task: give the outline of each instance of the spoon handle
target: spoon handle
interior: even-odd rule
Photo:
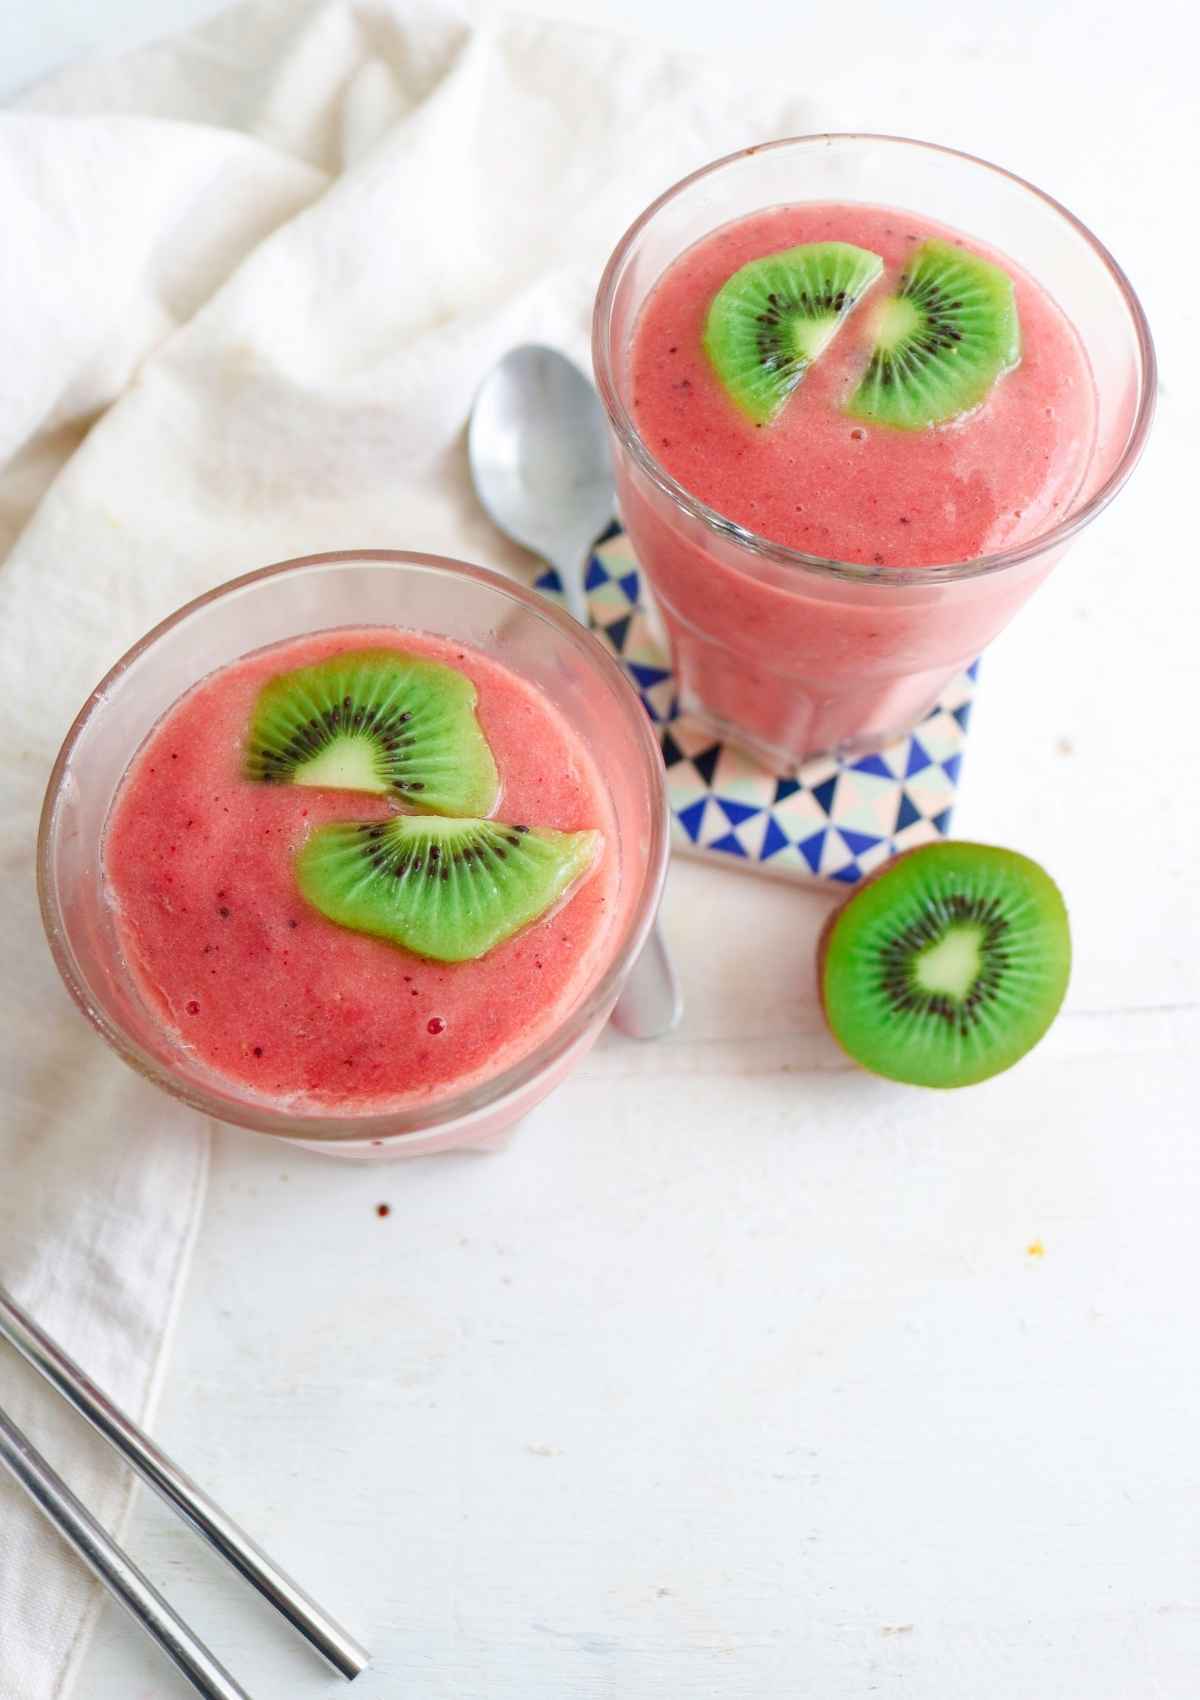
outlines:
[[[638,959],[631,970],[613,1011],[612,1022],[626,1036],[639,1039],[657,1038],[674,1029],[682,1016],[683,1001],[677,975],[656,921]]]
[[[581,545],[574,541],[566,541],[556,546],[549,559],[559,579],[567,612],[587,629],[590,623],[584,576],[591,544],[591,539]]]
[[[654,1039],[674,1030],[682,1016],[683,1000],[679,982],[670,956],[656,921],[615,1005],[612,1021],[625,1036],[640,1039]],[[563,541],[549,558],[559,577],[567,610],[584,627],[590,626],[584,576],[593,538],[580,545]]]

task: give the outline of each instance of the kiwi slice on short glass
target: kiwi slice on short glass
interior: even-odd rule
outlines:
[[[827,924],[820,946],[819,981],[824,1012],[835,1039],[862,1066],[894,1080],[934,1087],[957,1087],[982,1081],[1014,1064],[1043,1037],[1061,1006],[1070,973],[1071,947],[1066,907],[1056,885],[1038,864],[1015,851],[949,840],[922,847],[897,858],[857,890]]]
[[[848,412],[861,420],[915,430],[943,423],[980,406],[999,377],[1018,363],[1021,351],[1020,330],[1012,278],[998,266],[941,239],[925,241],[910,258],[894,294],[883,301],[874,323],[874,346],[865,372],[848,405]]]
[[[400,816],[386,822],[334,824],[316,828],[296,855],[295,870],[300,892],[311,905],[337,924],[396,943],[419,955],[447,962],[474,960],[546,913],[592,865],[602,836],[596,831],[563,832],[477,819]]]
[[[497,803],[500,782],[492,753],[475,715],[475,684],[459,669],[396,649],[378,648],[343,653],[270,679],[258,694],[245,749],[244,771],[251,780],[390,795],[419,810],[472,816],[487,814]]]
[[[777,417],[811,365],[831,341],[842,322],[884,270],[881,258],[868,251],[839,241],[801,245],[747,262],[726,281],[710,305],[704,333],[704,347],[718,379],[734,403],[757,424],[768,424]]]

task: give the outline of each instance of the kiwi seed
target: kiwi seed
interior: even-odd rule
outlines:
[[[806,244],[750,261],[733,274],[719,290],[708,311],[703,344],[718,379],[736,405],[756,424],[768,424],[777,417],[811,365],[833,338],[840,325],[882,273],[884,263],[877,255],[843,242]]]
[[[244,772],[252,781],[360,791],[392,796],[419,810],[467,816],[486,814],[497,804],[499,781],[494,760],[475,713],[476,691],[473,682],[459,669],[397,650],[380,648],[342,653],[273,678],[258,692],[244,754]]]
[[[1020,330],[1012,279],[996,265],[943,240],[924,242],[911,257],[893,295],[883,301],[874,321],[874,344],[863,376],[848,405],[848,412],[856,418],[907,429],[918,429],[946,422],[981,405],[1000,376],[1020,360]]]
[[[602,837],[597,831],[565,832],[514,826],[497,821],[408,815],[380,824],[337,823],[316,828],[296,855],[295,872],[301,895],[319,912],[339,925],[390,941],[422,956],[451,963],[477,958],[550,910],[594,863]]]
[[[934,1087],[955,1087],[980,1082],[1013,1065],[1041,1039],[1059,1011],[1070,975],[1071,947],[1067,912],[1057,886],[1037,863],[1011,850],[947,840],[900,855],[858,888],[827,923],[819,949],[819,982],[823,1008],[834,1038],[862,1066],[894,1080]]]

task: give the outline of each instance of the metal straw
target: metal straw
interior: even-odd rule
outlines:
[[[154,1442],[114,1405],[90,1379],[0,1285],[0,1333],[132,1467],[143,1479],[278,1610],[340,1675],[351,1681],[369,1665],[369,1654],[268,1557]],[[181,1630],[183,1626],[152,1588],[95,1525],[93,1520],[9,1424],[10,1442],[15,1441],[20,1456],[40,1467],[41,1480],[50,1482],[49,1502],[14,1465],[9,1443],[2,1459],[86,1560],[172,1656],[177,1656],[138,1606],[131,1604],[128,1591],[115,1586],[109,1571],[102,1571],[78,1540],[78,1527],[71,1527],[50,1508],[60,1500],[85,1520],[81,1527],[94,1529],[125,1576],[131,1575]],[[213,1668],[229,1687],[200,1691],[222,1697],[242,1694],[214,1663]]]
[[[0,1409],[0,1461],[77,1554],[187,1678],[204,1700],[250,1700],[243,1689],[194,1635],[132,1561],[123,1553],[11,1420]]]

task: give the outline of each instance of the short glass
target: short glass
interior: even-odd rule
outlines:
[[[571,1070],[598,1036],[654,920],[665,874],[668,834],[661,755],[650,722],[617,663],[601,643],[544,599],[491,572],[440,557],[386,550],[313,555],[268,567],[223,585],[176,612],[136,644],[97,686],[69,731],[50,778],[41,820],[38,859],[39,893],[45,930],[57,967],[79,1007],[125,1061],[169,1093],[211,1116],[335,1155],[365,1158],[417,1155],[454,1146],[493,1144]],[[157,721],[193,683],[251,651],[308,633],[344,626],[398,626],[445,635],[475,647],[538,686],[587,742],[612,802],[618,837],[618,901],[607,950],[590,982],[554,1032],[515,1064],[467,1092],[392,1113],[313,1114],[268,1104],[218,1077],[180,1047],[143,1001],[124,963],[101,873],[101,840],[114,795],[130,762]]]
[[[928,712],[949,680],[991,641],[1056,563],[1070,539],[1099,514],[1126,480],[1141,453],[1152,417],[1156,386],[1154,350],[1143,311],[1126,277],[1100,242],[1062,206],[1020,178],[965,154],[917,141],[870,135],[818,135],[771,142],[718,160],[677,183],[648,208],[622,237],[601,279],[593,325],[593,364],[612,430],[621,514],[667,631],[683,709],[751,748],[775,771],[787,773],[813,755],[863,753],[910,730]],[[1076,328],[1091,363],[1097,390],[1099,427],[1093,459],[1069,514],[1038,538],[973,560],[906,569],[839,562],[777,545],[724,518],[686,490],[654,459],[631,416],[629,353],[640,307],[677,256],[715,229],[764,207],[799,201],[863,202],[913,210],[976,236],[1017,262],[1051,293]]]

